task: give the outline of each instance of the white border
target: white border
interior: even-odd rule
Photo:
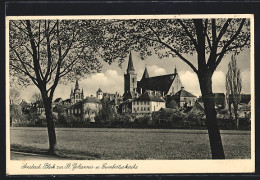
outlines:
[[[9,175],[29,175],[52,174],[125,174],[123,173],[132,174],[142,174],[147,173],[151,174],[158,173],[243,173],[250,173],[255,172],[255,98],[254,85],[255,87],[254,68],[254,16],[251,14],[227,14],[223,15],[215,14],[201,15],[121,15],[91,16],[7,16],[6,19],[6,90],[6,173]],[[70,160],[24,160],[18,161],[14,160],[10,160],[10,139],[9,106],[9,33],[9,20],[34,19],[46,19],[51,19],[159,19],[180,18],[184,19],[197,18],[250,18],[251,26],[251,49],[250,53],[251,63],[250,69],[251,77],[251,159],[245,160],[82,160],[78,161]],[[31,169],[21,169],[21,166],[26,163],[33,164],[55,163],[57,165],[65,165],[68,163],[76,163],[84,165],[102,166],[103,163],[107,163],[111,165],[116,164],[129,164],[133,165],[137,163],[138,169],[127,170],[113,169],[96,169],[88,170],[84,169],[71,171],[66,169],[60,170],[51,170],[43,169],[39,170]]]

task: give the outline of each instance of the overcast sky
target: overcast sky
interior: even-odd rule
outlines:
[[[197,96],[201,95],[197,76],[196,75],[189,66],[176,57],[176,58],[169,57],[169,58],[160,59],[155,55],[149,57],[145,60],[141,60],[137,52],[132,52],[132,55],[134,67],[137,74],[137,79],[140,80],[142,76],[145,66],[147,67],[148,71],[150,77],[153,76],[168,74],[173,73],[176,65],[176,67],[183,85],[186,90],[192,93]],[[116,62],[110,65],[104,63],[102,69],[101,73],[92,74],[80,79],[79,82],[80,89],[83,88],[85,97],[91,95],[95,95],[99,87],[101,88],[103,92],[113,93],[117,92],[122,95],[124,91],[124,74],[126,71],[128,60],[128,56],[122,65],[121,69]],[[237,60],[238,66],[241,71],[242,79],[242,93],[250,93],[250,51],[247,49],[237,55]],[[213,76],[213,93],[221,92],[225,92],[225,76],[227,72],[227,67],[229,62],[231,58],[231,53],[230,55],[226,55],[218,67]],[[65,85],[59,84],[54,94],[54,100],[59,97],[66,99],[70,97],[71,88],[75,86],[75,82]],[[39,92],[35,86],[31,86],[22,89],[21,93],[21,97],[28,102],[31,100],[31,95],[35,92]],[[184,56],[188,59],[196,66],[196,56],[195,54],[192,56]]]

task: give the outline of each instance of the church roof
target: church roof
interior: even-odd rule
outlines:
[[[59,102],[62,101],[62,98],[57,98],[53,101],[55,102]]]
[[[168,108],[161,108],[159,111],[171,114],[176,112],[176,109]]]
[[[153,90],[167,93],[169,90],[176,76],[176,74],[170,74],[166,75],[158,76],[142,79],[140,80],[138,85],[139,87],[144,89],[145,90]]]
[[[147,68],[145,67],[144,73],[143,74],[142,79],[149,78],[149,76]]]
[[[150,101],[161,102],[165,102],[165,101],[162,97],[162,96],[155,95],[148,92],[147,92],[143,94],[142,95],[135,99],[133,100],[138,101]]]
[[[87,97],[81,102],[86,103],[101,103],[99,99],[95,97]]]
[[[175,96],[184,97],[196,97],[196,96],[187,91],[183,89],[182,89],[176,93]]]
[[[135,70],[133,64],[131,50],[130,52],[129,59],[128,63],[127,72],[132,71],[134,71]]]

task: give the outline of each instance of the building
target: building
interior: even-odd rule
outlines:
[[[176,67],[175,68],[174,73],[165,75],[159,76],[150,77],[148,71],[146,67],[145,68],[143,75],[140,81],[137,81],[137,74],[135,71],[132,58],[131,52],[130,52],[127,70],[126,69],[126,73],[124,76],[124,101],[128,99],[133,99],[141,95],[147,91],[156,91],[158,92],[164,97],[168,95],[173,95],[181,89],[182,85],[179,75],[178,75]]]
[[[128,92],[136,92],[137,86],[137,73],[135,73],[135,70],[133,64],[131,52],[130,52],[128,64],[127,71],[126,69],[126,74],[124,74],[124,94],[126,94]]]
[[[184,87],[181,87],[181,90],[177,92],[174,96],[174,98],[177,103],[179,107],[183,108],[195,106],[194,105],[197,100],[197,97],[189,92],[185,90],[184,91]]]
[[[103,97],[103,93],[101,89],[99,88],[96,93],[96,96],[100,101]]]
[[[71,114],[77,117],[81,118],[86,121],[87,120],[89,119],[90,122],[95,122],[95,117],[98,113],[102,107],[102,105],[99,99],[95,97],[91,96],[92,97],[87,97],[83,100],[77,102],[69,107],[68,112],[68,114]]]
[[[160,93],[156,91],[146,91],[145,93],[136,98],[131,101],[132,107],[132,114],[133,114],[137,117],[141,117],[152,114],[152,112],[158,111],[162,108],[165,108],[165,101]]]
[[[78,85],[78,80],[77,78],[74,90],[72,89],[71,88],[70,101],[73,105],[74,104],[84,99],[83,87],[81,92],[80,93],[79,83]]]

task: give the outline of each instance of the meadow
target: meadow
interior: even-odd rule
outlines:
[[[72,159],[100,159],[104,160],[109,159],[114,159],[118,160],[123,159],[167,159],[171,160],[182,159],[210,159],[211,157],[208,135],[206,130],[164,129],[141,129],[107,128],[56,128],[56,133],[58,145],[58,154],[62,157]],[[48,137],[46,128],[32,127],[11,127],[10,134],[11,150],[16,151],[39,153],[43,153],[47,151],[48,147]],[[251,155],[251,136],[250,131],[222,130],[221,133],[222,141],[225,153],[227,159],[250,159]]]

